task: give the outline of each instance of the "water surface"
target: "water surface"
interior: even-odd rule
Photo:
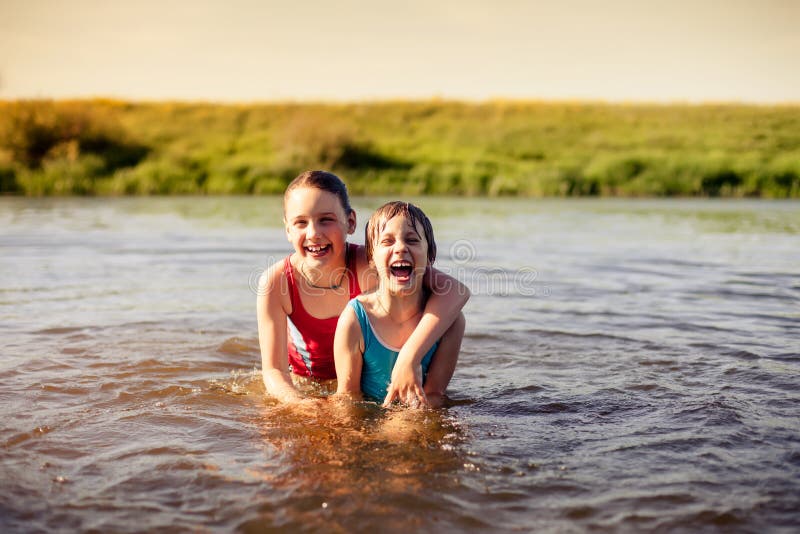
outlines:
[[[417,199],[433,220],[440,252],[439,266],[468,283],[474,294],[466,309],[468,328],[447,409],[423,412],[384,411],[371,404],[335,405],[321,401],[298,408],[281,407],[265,396],[259,377],[253,285],[259,271],[290,252],[282,227],[279,198],[33,199],[0,198],[0,335],[0,530],[7,531],[143,530],[336,531],[796,532],[800,524],[800,209],[797,202]],[[362,222],[382,200],[355,199]]]

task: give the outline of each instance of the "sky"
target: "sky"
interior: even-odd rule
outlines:
[[[669,102],[705,102],[800,103],[800,0],[417,0],[397,1],[371,0],[225,0],[0,0],[0,99],[108,97],[131,100],[199,100],[229,102],[280,101],[336,101],[439,98],[481,101],[491,99],[577,100]]]

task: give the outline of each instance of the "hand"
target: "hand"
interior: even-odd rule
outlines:
[[[411,365],[402,363],[398,360],[392,372],[392,379],[383,403],[383,407],[388,407],[395,399],[410,406],[426,406],[428,402],[426,395],[422,387],[422,370],[420,365]]]
[[[279,369],[270,368],[262,370],[262,377],[266,392],[280,402],[285,403],[292,403],[300,401],[304,398],[293,385],[292,380],[288,372],[284,372]]]

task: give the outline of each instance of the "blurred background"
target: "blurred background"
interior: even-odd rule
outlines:
[[[800,193],[800,73],[794,64],[800,45],[800,4],[791,0],[608,1],[521,2],[456,1],[395,3],[346,0],[334,4],[318,1],[155,2],[41,1],[2,0],[0,14],[0,192],[33,195],[105,194],[280,194],[288,181],[306,167],[324,167],[341,173],[355,193],[557,196],[714,196],[797,197]]]

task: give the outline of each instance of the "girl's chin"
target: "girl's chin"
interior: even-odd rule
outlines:
[[[404,278],[397,278],[393,276],[386,280],[384,280],[383,286],[389,293],[400,296],[415,294],[420,288],[414,279],[414,277]]]

